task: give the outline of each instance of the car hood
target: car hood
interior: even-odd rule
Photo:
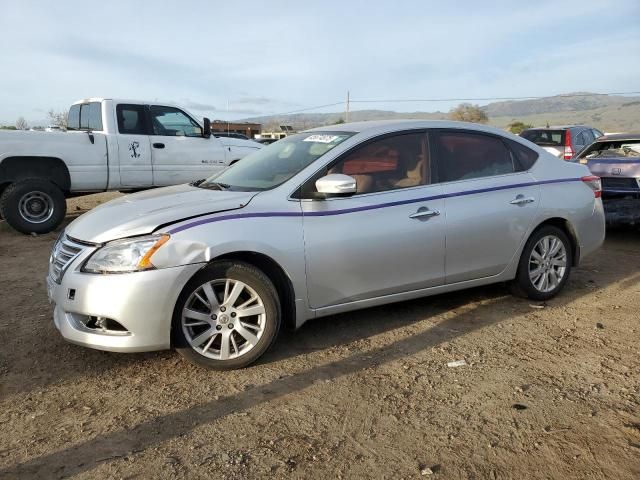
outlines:
[[[78,240],[95,243],[102,243],[120,238],[152,233],[159,226],[180,221],[186,218],[212,213],[243,208],[258,192],[238,192],[203,189],[185,184],[155,189],[124,196],[105,203],[80,216],[67,227],[66,234]]]

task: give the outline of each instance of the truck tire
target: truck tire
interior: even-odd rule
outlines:
[[[50,232],[60,225],[66,215],[66,202],[64,194],[58,186],[48,180],[37,178],[31,178],[18,181],[10,185],[5,189],[0,198],[0,213],[10,226],[22,233],[35,233],[40,234]]]

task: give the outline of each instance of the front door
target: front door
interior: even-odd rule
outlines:
[[[119,135],[117,135],[120,184],[125,187],[148,187],[153,185],[152,161],[145,109],[145,105],[129,104],[117,104],[116,111]]]
[[[309,302],[313,309],[440,285],[444,282],[445,215],[440,186],[430,184],[430,170],[425,132],[389,136],[355,148],[322,173],[344,173],[356,179],[359,191],[351,197],[320,200],[302,200],[304,236]]]
[[[539,203],[540,187],[518,159],[517,154],[500,137],[476,132],[456,130],[435,130],[430,134],[432,150],[432,160],[437,169],[437,176],[445,195],[446,223],[446,258],[445,267],[447,284],[488,277],[501,273],[514,258],[528,231]]]
[[[206,178],[225,168],[226,150],[218,138],[213,137],[207,138],[203,137],[201,127],[183,111],[174,107],[150,105],[151,135],[151,146],[154,174],[154,185],[163,186],[190,182],[196,180]]]

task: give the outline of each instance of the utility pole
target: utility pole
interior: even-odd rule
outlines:
[[[347,91],[346,103],[346,107],[345,122],[348,123],[349,121],[350,102],[350,93],[351,92]]]

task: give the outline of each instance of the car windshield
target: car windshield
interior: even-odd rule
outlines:
[[[610,158],[633,157],[640,157],[640,140],[636,140],[634,141],[600,142],[593,145],[585,155],[586,158]]]
[[[533,129],[523,131],[520,136],[540,146],[564,146],[565,138],[565,130],[541,130]]]
[[[268,190],[283,183],[348,138],[354,134],[347,132],[310,132],[289,136],[261,149],[254,153],[249,155],[231,167],[201,182],[198,186],[202,188],[211,188],[250,191]]]

